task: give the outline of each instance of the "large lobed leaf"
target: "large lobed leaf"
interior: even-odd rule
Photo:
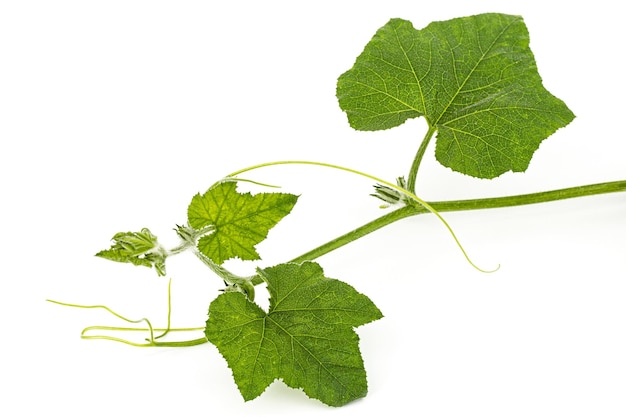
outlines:
[[[436,158],[441,164],[459,172],[481,178],[492,178],[509,171],[525,171],[541,141],[573,120],[574,115],[561,100],[555,97],[543,87],[529,43],[528,31],[521,17],[491,13],[432,23],[418,31],[406,20],[392,19],[374,35],[351,69],[338,78],[337,95],[340,106],[347,114],[351,126],[358,130],[380,130],[398,126],[410,118],[424,116],[431,127],[437,130]]]
[[[203,194],[198,194],[193,197],[188,209],[188,224],[195,229],[210,227],[214,231],[198,240],[198,250],[219,265],[229,259],[237,257],[243,260],[255,260],[260,258],[256,250],[255,246],[266,238],[269,231],[274,226],[285,216],[290,213],[298,198],[294,195],[283,193],[264,193],[254,194],[237,192],[235,181],[227,181],[216,184]]]
[[[270,293],[270,307],[267,313],[240,293],[230,292],[222,294],[211,303],[205,332],[208,340],[218,348],[232,370],[235,381],[244,399],[249,400],[256,398],[275,380],[281,378],[290,387],[303,389],[307,395],[332,406],[340,406],[367,394],[366,375],[358,345],[359,339],[353,328],[383,317],[371,300],[344,282],[324,277],[321,266],[310,261],[300,264],[284,264],[259,271]]]

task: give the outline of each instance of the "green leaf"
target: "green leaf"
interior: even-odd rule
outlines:
[[[284,264],[259,271],[270,293],[270,307],[267,313],[240,293],[231,292],[222,294],[211,303],[205,332],[208,340],[218,348],[232,370],[235,381],[245,401],[255,399],[275,380],[281,378],[291,388],[302,388],[309,397],[318,399],[328,405],[340,406],[367,394],[367,379],[358,345],[359,339],[353,328],[383,317],[381,313],[371,300],[344,282],[324,277],[322,269],[317,263],[306,262],[302,264]]]
[[[194,196],[188,208],[188,224],[195,229],[210,228],[213,232],[200,238],[197,246],[200,251],[218,265],[231,258],[238,257],[243,260],[255,260],[260,259],[255,246],[266,238],[269,231],[274,226],[285,216],[290,213],[298,198],[296,195],[281,193],[261,193],[253,195],[249,193],[242,194],[237,191],[235,181],[227,181],[216,184],[205,193]]]
[[[442,164],[456,171],[479,178],[492,178],[509,171],[526,171],[533,154],[543,140],[573,120],[574,115],[561,100],[555,97],[543,87],[529,43],[528,31],[521,17],[501,14],[484,14],[432,23],[418,31],[406,20],[392,19],[374,35],[351,69],[338,78],[337,95],[340,106],[347,114],[350,125],[357,130],[380,130],[398,126],[410,118],[424,116],[430,126],[437,130],[436,158]]]
[[[154,267],[160,277],[166,275],[165,266],[165,261],[167,254],[158,242],[157,237],[151,233],[149,229],[144,228],[139,232],[121,232],[116,234],[112,239],[113,243],[110,249],[104,250],[97,253],[96,256],[117,262],[130,263],[139,266]]]

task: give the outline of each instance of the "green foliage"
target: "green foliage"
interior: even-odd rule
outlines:
[[[521,17],[499,14],[484,14],[433,23],[418,31],[406,20],[392,19],[376,33],[350,70],[340,76],[336,87],[340,106],[347,114],[351,127],[360,130],[380,130],[398,126],[410,118],[424,116],[431,127],[437,130],[436,158],[442,164],[456,171],[479,178],[492,178],[508,171],[525,171],[540,142],[573,120],[574,116],[567,106],[543,87],[529,43],[528,31]]]
[[[367,297],[357,292],[349,285],[338,280],[326,278],[320,266],[312,261],[301,264],[285,264],[259,271],[270,293],[270,307],[267,313],[240,293],[231,292],[222,294],[211,303],[206,329],[207,340],[216,345],[231,367],[235,380],[244,399],[249,400],[256,398],[276,379],[281,378],[290,387],[303,389],[308,396],[333,406],[339,406],[366,395],[367,381],[358,345],[359,339],[353,328],[381,318],[382,314]]]
[[[166,252],[158,242],[157,237],[152,234],[149,229],[144,228],[139,232],[121,232],[114,235],[112,239],[113,243],[110,249],[100,251],[95,256],[118,262],[130,263],[139,266],[154,267],[160,277],[166,274],[165,266]]]
[[[236,191],[236,181],[224,181],[216,184],[205,193],[194,196],[188,208],[188,222],[191,227],[198,230],[208,227],[212,232],[200,238],[197,245],[198,250],[220,266],[226,260],[237,257],[243,260],[254,260],[261,259],[254,247],[266,238],[269,230],[291,211],[298,199],[296,195],[281,193],[261,193],[253,195],[249,193],[242,194]]]
[[[210,305],[203,338],[186,341],[165,342],[160,339],[176,331],[194,331],[198,328],[170,329],[170,303],[168,286],[168,327],[155,329],[147,319],[130,320],[101,305],[85,306],[55,302],[80,308],[103,308],[133,325],[145,321],[150,336],[141,345],[110,336],[88,336],[92,338],[115,340],[137,346],[192,346],[209,341],[216,346],[227,362],[245,401],[259,397],[275,379],[331,406],[340,406],[367,395],[367,380],[355,328],[383,317],[371,300],[346,283],[326,277],[320,265],[310,261],[400,219],[429,211],[444,223],[470,263],[474,266],[439,211],[465,210],[511,206],[626,190],[626,180],[509,197],[429,203],[416,196],[414,178],[429,140],[437,132],[436,158],[445,166],[475,177],[492,178],[508,171],[524,171],[541,141],[575,118],[569,108],[544,88],[529,46],[528,32],[521,17],[498,14],[486,14],[433,23],[421,30],[415,30],[409,21],[393,19],[378,31],[357,59],[353,68],[340,76],[337,85],[338,101],[355,130],[378,130],[396,127],[410,118],[424,116],[430,126],[407,177],[397,177],[397,185],[363,172],[324,162],[302,161],[278,161],[260,164],[237,171],[191,199],[187,212],[188,224],[176,228],[182,244],[166,251],[148,229],[115,234],[111,248],[96,255],[114,261],[156,268],[158,275],[165,275],[165,258],[192,248],[195,255],[227,285]],[[266,238],[270,230],[294,208],[299,196],[283,193],[238,193],[237,175],[264,167],[289,164],[312,165],[346,171],[379,182],[373,195],[385,203],[383,207],[403,206],[288,262],[259,270],[254,277],[239,277],[221,266],[227,259],[259,260],[256,245]],[[266,283],[271,301],[267,312],[254,303],[255,285]],[[126,331],[143,329],[93,326],[86,330]]]

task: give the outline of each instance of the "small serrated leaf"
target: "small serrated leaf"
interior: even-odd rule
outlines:
[[[249,193],[239,193],[236,189],[236,184],[233,180],[217,183],[205,193],[194,196],[188,208],[188,224],[195,229],[210,227],[214,230],[200,239],[197,244],[199,251],[219,265],[229,259],[237,257],[243,260],[253,260],[260,259],[255,246],[266,238],[269,230],[291,211],[298,199],[296,195],[281,193],[260,193],[253,195]]]
[[[138,266],[154,267],[160,277],[166,274],[165,267],[166,251],[161,248],[156,236],[151,233],[149,229],[145,228],[138,232],[121,232],[114,235],[112,239],[113,243],[110,248],[96,253],[96,256],[116,262],[129,263]]]
[[[410,118],[424,116],[430,126],[437,129],[436,158],[441,164],[461,173],[481,178],[494,178],[508,171],[520,172],[526,170],[535,151],[543,140],[572,121],[575,116],[564,103],[544,88],[529,43],[528,31],[521,16],[490,13],[431,23],[425,29],[417,30],[406,20],[392,19],[374,35],[351,69],[338,78],[337,95],[340,106],[347,114],[351,126],[358,130],[380,130],[398,126]]]
[[[258,271],[270,292],[270,307],[267,313],[240,293],[231,292],[222,294],[211,303],[205,332],[207,339],[217,347],[232,369],[235,381],[245,401],[258,397],[274,380],[281,378],[291,388],[302,388],[307,395],[331,406],[340,406],[367,395],[367,379],[358,345],[359,339],[353,328],[381,318],[382,314],[369,298],[359,293],[351,286],[343,282],[325,277],[320,266],[312,261],[301,264],[284,264]]]

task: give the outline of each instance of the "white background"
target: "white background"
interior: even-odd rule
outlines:
[[[625,416],[626,410],[626,193],[522,207],[445,215],[475,261],[486,269],[501,264],[498,273],[482,274],[469,266],[441,224],[432,215],[407,219],[319,259],[327,275],[350,283],[380,306],[386,318],[358,329],[369,382],[369,396],[340,409],[329,408],[276,381],[259,399],[244,403],[221,356],[211,344],[182,349],[141,349],[106,341],[81,341],[80,330],[94,324],[124,325],[102,311],[73,309],[44,302],[48,298],[83,304],[104,304],[132,318],[150,317],[157,326],[165,322],[167,281],[150,270],[105,261],[92,255],[108,246],[113,233],[148,227],[167,244],[177,244],[172,228],[185,220],[189,199],[232,171],[257,163],[285,159],[319,160],[359,169],[390,180],[406,173],[426,126],[418,119],[390,131],[367,133],[351,131],[334,95],[336,78],[349,68],[376,30],[394,16],[411,20],[418,29],[433,21],[492,11],[523,15],[529,29],[533,48],[545,86],[569,105],[578,119],[541,144],[528,171],[488,181],[466,178],[436,164],[431,145],[419,173],[418,194],[428,200],[468,198],[524,193],[625,178],[623,119],[623,23],[617,2],[602,1],[569,3],[517,1],[177,1],[20,1],[0,3],[0,67],[1,295],[0,414],[9,416],[68,415],[322,416],[362,416],[401,411],[400,416]],[[261,170],[248,176],[283,185],[287,191],[303,194],[297,207],[259,247],[263,266],[286,261],[381,214],[369,181],[325,169],[293,166]],[[173,325],[203,326],[208,305],[222,283],[188,253],[172,259],[167,268],[173,279]],[[248,271],[253,265],[231,265]]]

